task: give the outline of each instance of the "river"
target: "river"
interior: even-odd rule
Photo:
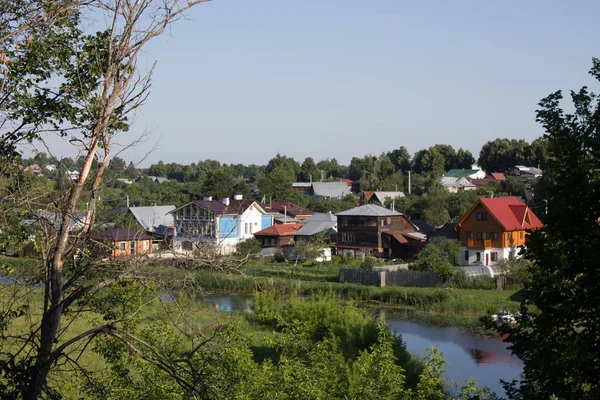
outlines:
[[[523,365],[521,360],[512,354],[507,348],[507,344],[498,337],[486,337],[463,331],[455,327],[447,327],[437,326],[418,321],[410,318],[410,313],[402,312],[393,312],[388,309],[382,308],[377,311],[384,314],[392,330],[401,335],[408,351],[423,357],[427,356],[427,349],[433,345],[443,353],[447,368],[445,376],[449,384],[448,389],[452,391],[455,387],[463,384],[468,378],[473,377],[480,388],[486,386],[499,395],[505,395],[504,390],[499,380],[511,381],[519,378]],[[201,300],[225,311],[240,311],[251,312],[252,308],[251,296],[245,295],[214,295]]]

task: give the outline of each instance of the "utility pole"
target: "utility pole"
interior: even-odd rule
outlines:
[[[408,194],[411,194],[412,193],[411,188],[411,172],[409,169],[408,174]]]

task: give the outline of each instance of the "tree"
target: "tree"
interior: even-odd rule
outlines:
[[[236,246],[236,252],[239,256],[244,257],[255,256],[260,254],[262,249],[260,242],[256,238],[252,237],[239,242]]]
[[[60,337],[65,332],[60,329],[63,315],[74,307],[89,304],[95,293],[116,280],[131,278],[130,270],[95,282],[81,282],[84,273],[68,262],[89,236],[94,222],[96,206],[101,192],[104,173],[111,155],[116,134],[127,131],[130,116],[146,99],[150,86],[151,71],[147,74],[138,70],[138,57],[150,40],[164,33],[170,23],[181,17],[184,12],[203,0],[192,0],[184,4],[174,0],[168,0],[157,6],[152,0],[129,1],[117,0],[86,3],[89,8],[71,8],[51,27],[45,26],[42,34],[34,29],[34,40],[10,43],[5,80],[10,90],[3,105],[12,127],[2,133],[2,156],[14,149],[15,144],[24,141],[44,142],[44,135],[53,132],[63,137],[70,136],[70,142],[81,146],[83,160],[79,177],[57,207],[60,217],[57,231],[48,237],[44,279],[44,309],[38,328],[31,330],[26,352],[16,356],[24,371],[13,384],[24,399],[36,399],[46,388],[49,371],[64,359],[69,347],[101,334],[124,338],[112,324],[104,324],[71,338]],[[94,34],[85,34],[79,26],[80,10],[102,21],[109,21],[107,28]],[[83,211],[85,218],[83,229],[75,235],[69,229],[74,216]],[[80,210],[85,187],[87,211]],[[40,7],[41,12],[54,10],[49,3],[37,2],[49,8]]]
[[[548,143],[547,169],[543,177],[548,195],[548,212],[544,219],[545,227],[532,233],[524,256],[532,262],[526,297],[521,306],[522,317],[518,326],[509,337],[511,348],[524,362],[523,378],[519,385],[513,384],[508,396],[517,399],[596,399],[600,397],[600,335],[600,292],[598,286],[600,271],[597,267],[600,254],[600,234],[598,220],[600,212],[600,103],[597,96],[584,88],[570,94],[574,111],[568,114],[561,108],[562,94],[559,90],[540,101],[536,119],[544,126]],[[594,59],[590,74],[600,82],[600,59]]]
[[[505,138],[501,139],[499,138],[493,141],[489,141],[483,145],[479,155],[478,162],[479,166],[488,173],[495,172],[504,172],[516,165],[528,164],[528,156],[529,144],[523,140],[509,139]]]
[[[472,154],[469,150],[463,150],[461,147],[457,152],[453,168],[462,169],[470,169],[475,164],[475,160]]]
[[[310,157],[307,157],[302,164],[300,168],[300,173],[298,179],[303,182],[310,182],[320,180],[321,173],[315,164],[314,160]]]
[[[232,196],[234,192],[234,187],[233,176],[229,167],[220,167],[209,172],[206,177],[203,184],[202,189],[205,194],[209,194],[218,199]]]
[[[460,245],[458,242],[449,240],[445,238],[434,238],[427,246],[418,253],[412,268],[421,271],[428,271],[435,272],[441,278],[445,280],[452,276],[454,268],[458,264],[460,252]]]
[[[411,167],[411,159],[410,155],[408,151],[405,146],[400,146],[399,148],[387,153],[388,156],[392,162],[396,170],[399,170],[404,172],[408,172]]]
[[[506,180],[501,183],[502,190],[510,195],[518,195],[518,196],[522,195],[526,187],[524,182],[517,176],[508,176]]]

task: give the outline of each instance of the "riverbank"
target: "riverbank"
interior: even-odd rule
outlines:
[[[350,300],[362,306],[370,306],[387,307],[392,309],[424,312],[429,320],[445,320],[456,326],[466,329],[474,329],[481,330],[481,323],[479,319],[483,316],[496,313],[498,309],[518,310],[520,303],[520,292],[512,290],[501,291],[477,289],[435,288],[403,287],[396,286],[380,287],[351,283],[340,283],[336,281],[338,266],[329,265],[312,267],[304,267],[272,264],[268,265],[251,265],[242,271],[222,271],[207,269],[197,269],[190,272],[162,264],[159,273],[167,280],[174,282],[194,281],[196,285],[214,293],[252,293],[256,291],[274,291],[282,296],[297,296],[308,297],[324,293],[333,293],[339,300]],[[173,289],[179,290],[176,283]]]

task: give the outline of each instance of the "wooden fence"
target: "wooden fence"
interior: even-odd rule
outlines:
[[[361,269],[340,269],[338,277],[339,282],[361,283],[366,285],[387,286],[400,286],[423,287],[434,287],[442,284],[442,280],[438,277],[436,273],[430,272],[408,271],[404,270],[392,271],[381,271]]]

